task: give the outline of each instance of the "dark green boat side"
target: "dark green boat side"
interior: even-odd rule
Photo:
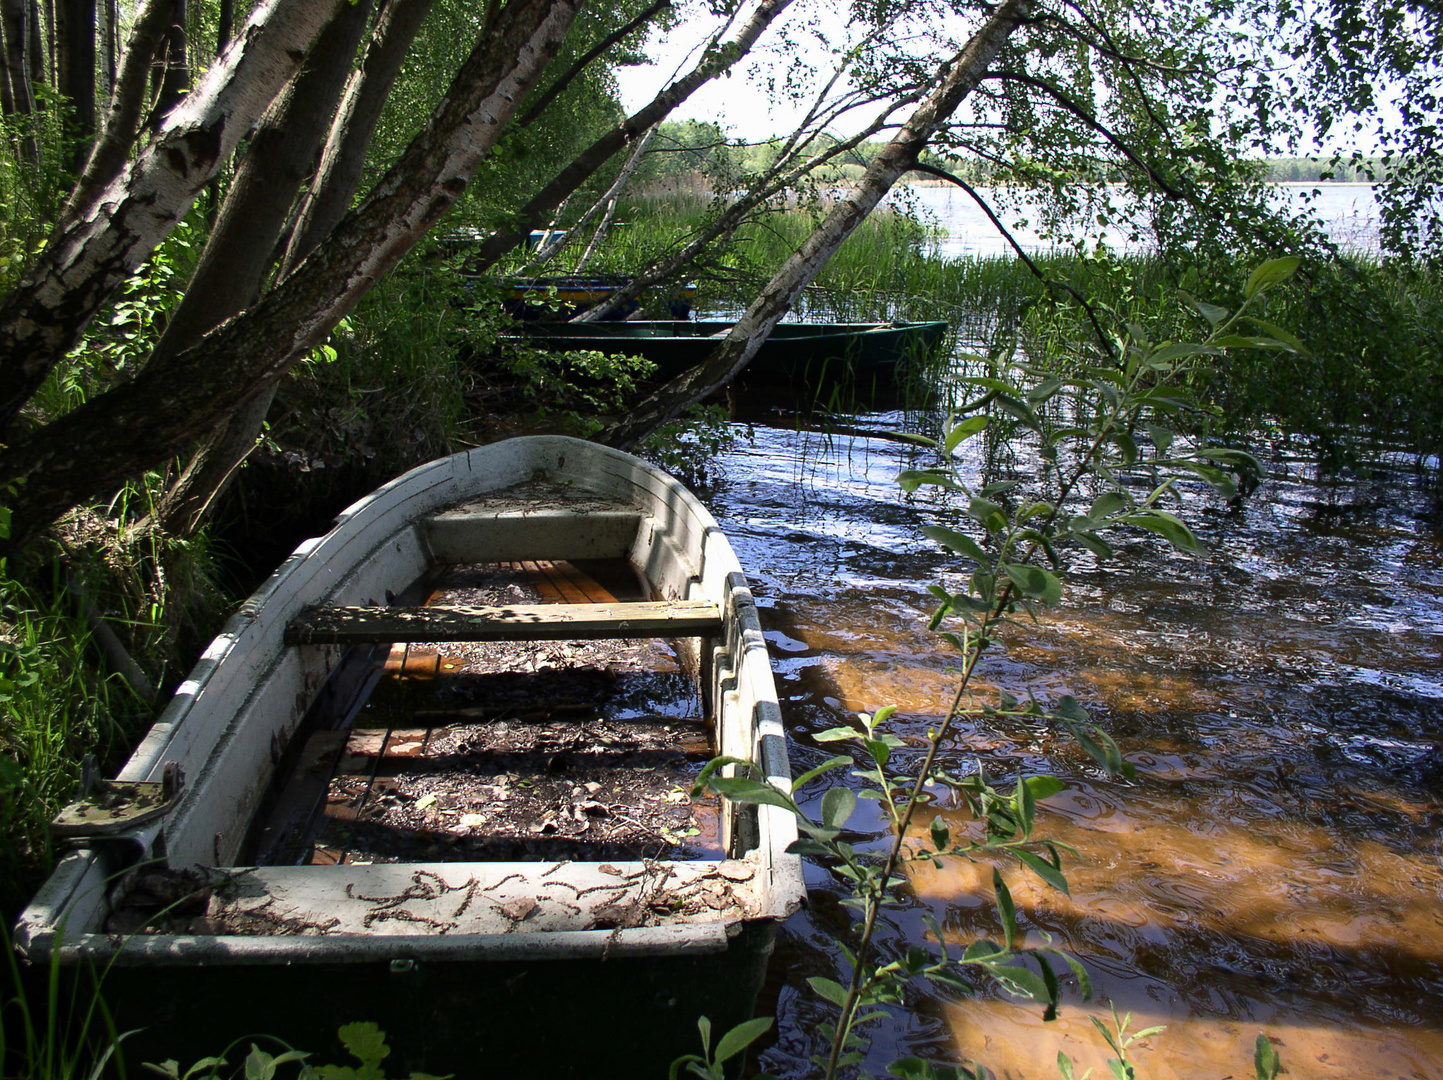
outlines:
[[[945,321],[896,323],[830,323],[782,322],[776,326],[747,369],[748,380],[786,382],[799,376],[882,377],[891,375],[903,361],[926,360],[936,354],[950,326]],[[517,338],[551,350],[591,350],[640,356],[656,364],[660,376],[674,375],[706,360],[734,324],[723,321],[664,320],[611,323],[567,323],[530,326]]]

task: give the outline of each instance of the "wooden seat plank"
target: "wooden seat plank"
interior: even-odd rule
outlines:
[[[335,607],[322,605],[307,608],[287,626],[285,639],[288,644],[349,644],[399,642],[567,640],[707,636],[722,630],[720,608],[704,600],[605,604],[554,604],[494,606],[436,605],[421,607]]]

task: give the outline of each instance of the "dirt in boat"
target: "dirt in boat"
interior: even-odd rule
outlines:
[[[713,751],[713,736],[694,680],[664,641],[452,643],[392,647],[383,678],[347,731],[315,731],[292,770],[296,798],[281,797],[258,841],[258,862],[442,861],[689,858],[721,858],[716,807],[690,800],[692,780]],[[486,605],[643,599],[640,582],[623,562],[592,563],[517,563],[447,567],[433,584],[427,603]]]

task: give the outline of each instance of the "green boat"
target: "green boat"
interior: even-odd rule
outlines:
[[[936,354],[950,326],[945,321],[882,323],[832,323],[784,322],[777,324],[747,368],[748,382],[787,382],[800,378],[890,378],[904,361],[925,361]],[[661,376],[671,376],[704,362],[734,324],[723,321],[644,321],[544,324],[529,326],[516,338],[550,350],[591,350],[640,356],[655,363]]]

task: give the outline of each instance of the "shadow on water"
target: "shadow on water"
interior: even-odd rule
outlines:
[[[1430,1077],[1443,1074],[1443,841],[1443,544],[1425,491],[1401,471],[1326,489],[1284,466],[1242,508],[1227,508],[1192,490],[1189,511],[1213,553],[1208,560],[1183,559],[1142,539],[1128,540],[1109,564],[1076,563],[1065,604],[987,658],[983,679],[1050,699],[1075,694],[1112,733],[1139,768],[1134,784],[1108,782],[1067,737],[1036,727],[972,724],[959,731],[943,755],[953,770],[1052,771],[1070,785],[1046,804],[1045,831],[1080,850],[1069,865],[1070,897],[1012,872],[1013,891],[1032,944],[1046,935],[1086,963],[1098,992],[1088,1005],[1071,993],[1057,1022],[988,988],[965,1000],[920,985],[889,1027],[877,1030],[869,1068],[910,1052],[943,1061],[981,1060],[1003,1077],[1055,1077],[1057,1050],[1105,1071],[1103,1048],[1086,1015],[1105,1015],[1109,1003],[1137,1015],[1132,1027],[1168,1025],[1136,1055],[1141,1075],[1157,1080],[1249,1074],[1253,1038],[1268,1031],[1293,1077]],[[904,758],[918,758],[953,689],[952,658],[926,629],[929,582],[961,583],[959,568],[920,535],[919,526],[960,513],[943,490],[904,496],[893,480],[918,452],[892,440],[757,426],[728,458],[711,504],[755,580],[799,772],[836,752],[812,735],[886,703],[898,705]],[[778,1075],[804,1075],[829,1009],[806,988],[808,975],[839,976],[844,964],[832,941],[850,922],[835,879],[811,866],[814,905],[788,924],[773,964],[771,990],[781,1027],[760,1062]],[[917,870],[910,906],[887,913],[884,949],[928,940],[922,913],[930,910],[956,942],[998,936],[986,865]],[[865,801],[852,823],[859,846],[885,843],[886,824]],[[899,430],[917,419],[896,413],[857,417],[851,427]],[[953,831],[969,825],[944,804]]]

